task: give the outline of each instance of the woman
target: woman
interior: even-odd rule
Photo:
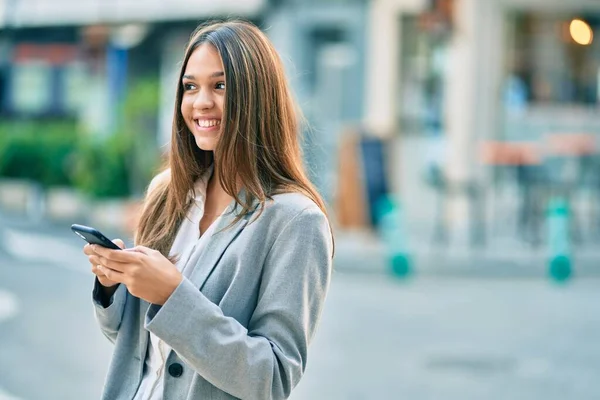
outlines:
[[[233,21],[200,27],[192,36],[185,53],[178,86],[168,168],[151,182],[135,238],[136,247],[122,251],[87,245],[84,250],[97,277],[93,293],[96,316],[103,333],[116,345],[104,390],[103,399],[286,399],[299,381],[307,364],[307,349],[320,316],[330,280],[333,242],[323,202],[304,173],[297,136],[298,126],[296,111],[284,75],[282,64],[270,42],[261,31],[249,23]]]

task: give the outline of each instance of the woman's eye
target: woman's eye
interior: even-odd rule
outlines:
[[[183,86],[185,91],[191,90],[195,89],[195,85],[194,85],[190,83],[184,83]]]
[[[220,82],[216,84],[216,89],[223,90],[225,89],[225,82]]]

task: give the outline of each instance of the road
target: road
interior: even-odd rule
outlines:
[[[346,273],[337,268],[320,326],[311,348],[305,376],[293,395],[291,400],[434,399],[528,399],[600,399],[600,388],[595,382],[600,373],[600,279],[575,280],[566,285],[556,285],[542,279],[486,279],[421,277],[403,282],[381,274]],[[99,397],[112,348],[95,326],[90,300],[91,278],[87,270],[85,257],[80,252],[81,240],[69,233],[35,228],[13,221],[0,221],[2,244],[0,248],[0,400],[45,400],[94,399]]]
[[[13,396],[19,400],[88,399],[99,398],[106,367],[110,358],[111,346],[98,331],[95,325],[90,300],[91,281],[84,264],[85,260],[76,249],[79,244],[75,241],[23,231],[5,229],[3,235],[4,251],[0,253],[0,291],[10,293],[18,305],[18,313],[0,322],[0,387],[5,392],[4,397]],[[59,264],[59,256],[64,257],[65,261]],[[73,259],[73,253],[80,256]]]

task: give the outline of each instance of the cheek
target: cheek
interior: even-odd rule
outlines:
[[[216,103],[218,108],[222,111],[224,109],[225,97],[223,96],[221,96],[217,98]]]
[[[182,115],[187,115],[191,112],[192,106],[191,108],[191,103],[188,98],[184,97],[182,100],[180,108]]]

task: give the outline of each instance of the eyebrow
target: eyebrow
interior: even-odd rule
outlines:
[[[210,76],[210,78],[212,78],[224,76],[224,72],[223,71],[219,71],[217,72],[213,72]],[[195,80],[195,76],[193,75],[183,75],[182,78],[184,79]]]

